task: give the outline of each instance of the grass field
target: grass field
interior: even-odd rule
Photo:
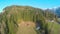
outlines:
[[[48,23],[49,27],[48,25],[49,29],[53,30],[52,31],[51,34],[60,34],[60,24],[56,23]]]

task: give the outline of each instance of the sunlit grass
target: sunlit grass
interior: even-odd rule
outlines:
[[[59,34],[60,32],[60,24],[56,23],[50,23],[52,22],[48,23],[48,28],[52,30],[51,34]]]

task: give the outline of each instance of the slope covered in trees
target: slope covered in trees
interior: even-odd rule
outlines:
[[[4,34],[16,34],[18,26],[18,22],[19,23],[22,21],[30,21],[35,23],[36,25],[37,21],[39,21],[41,29],[38,31],[42,33],[43,30],[45,34],[48,34],[48,30],[46,29],[48,29],[47,25],[48,27],[46,20],[55,20],[56,22],[56,17],[54,16],[57,16],[52,13],[48,11],[50,10],[43,10],[41,9],[28,6],[17,6],[13,5],[15,6],[10,6],[3,9],[4,10],[0,15],[0,21],[1,25],[0,23],[1,27],[1,33]],[[52,16],[53,16],[53,17],[52,18]],[[39,32],[39,34],[40,34],[40,33]]]

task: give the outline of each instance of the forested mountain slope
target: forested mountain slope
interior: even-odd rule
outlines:
[[[18,23],[19,24],[22,22],[20,21],[24,21],[26,23],[25,21],[27,21],[31,22],[35,24],[38,22],[40,22],[40,24],[41,30],[38,31],[41,32],[39,31],[43,32],[44,30],[45,34],[49,34],[48,33],[47,31],[49,30],[45,30],[49,27],[47,27],[47,23],[46,20],[55,20],[56,22],[56,15],[52,14],[54,13],[49,12],[49,10],[44,10],[37,8],[36,8],[29,6],[19,6],[13,5],[15,6],[9,6],[3,9],[3,11],[0,15],[0,21],[1,25],[0,23],[1,27],[1,33],[4,34],[16,34],[17,31],[19,27]],[[28,23],[27,25],[29,25]],[[52,18],[52,16],[53,16],[53,17]],[[26,28],[26,27],[25,26],[25,28]],[[34,26],[34,28],[35,28],[35,27]],[[28,29],[27,28],[27,30],[28,30]],[[33,29],[33,31],[34,31],[34,30]]]

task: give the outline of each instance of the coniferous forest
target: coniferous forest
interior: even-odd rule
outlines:
[[[53,10],[48,9],[44,10],[40,8],[36,8],[29,6],[24,6],[12,5],[13,6],[8,6],[3,9],[3,12],[0,13],[0,34],[60,34],[60,28],[59,19],[57,15],[53,12],[51,11]]]

